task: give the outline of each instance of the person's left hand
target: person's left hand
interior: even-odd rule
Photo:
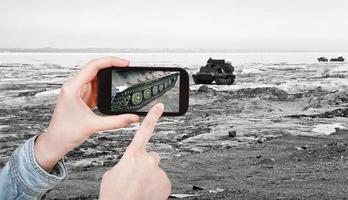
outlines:
[[[43,133],[37,138],[35,146],[35,157],[40,166],[47,171],[50,171],[62,157],[74,148],[82,143],[94,133],[98,131],[107,130],[125,127],[139,120],[139,116],[132,114],[127,114],[115,116],[97,116],[91,109],[95,108],[96,104],[96,76],[98,71],[111,66],[124,67],[128,66],[129,61],[115,57],[107,57],[90,61],[79,73],[65,82],[62,86],[58,100],[47,131]]]

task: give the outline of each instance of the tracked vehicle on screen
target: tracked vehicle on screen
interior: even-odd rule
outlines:
[[[232,63],[227,62],[226,63],[224,59],[215,59],[209,58],[206,65],[201,67],[199,72],[195,74],[192,75],[195,84],[211,84],[215,81],[216,84],[221,85],[230,85],[234,83],[235,79],[235,75],[233,74],[234,70],[234,67],[230,64]]]
[[[128,71],[126,72],[119,72],[112,74],[112,89],[111,93],[112,97],[111,104],[111,110],[116,112],[119,111],[136,111],[142,108],[157,98],[163,95],[169,90],[174,87],[178,79],[179,73],[177,72],[169,72],[151,71],[147,72],[139,71]]]

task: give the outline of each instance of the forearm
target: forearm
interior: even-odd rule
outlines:
[[[0,199],[15,199],[18,197],[24,197],[21,199],[39,199],[49,190],[55,187],[59,183],[65,179],[67,175],[66,167],[63,161],[59,161],[56,165],[55,170],[55,174],[51,174],[46,171],[37,163],[34,152],[34,147],[36,136],[24,142],[26,143],[17,148],[6,165],[0,173]]]

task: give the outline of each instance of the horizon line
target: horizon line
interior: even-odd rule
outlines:
[[[96,47],[78,48],[66,48],[44,47],[38,48],[0,48],[0,53],[8,52],[11,53],[110,53],[114,52],[129,53],[181,53],[179,52],[186,53],[202,53],[207,52],[207,53],[211,52],[222,53],[255,53],[260,52],[264,53],[271,52],[348,52],[348,50],[313,50],[307,49],[309,50],[289,49],[227,49],[205,48],[100,48]]]

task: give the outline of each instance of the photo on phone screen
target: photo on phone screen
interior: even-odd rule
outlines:
[[[111,103],[110,101],[111,112],[148,112],[152,106],[158,103],[163,103],[165,108],[165,112],[174,113],[178,113],[180,108],[180,71],[157,71],[149,70],[145,71],[137,70],[129,70],[115,69],[111,71]]]

